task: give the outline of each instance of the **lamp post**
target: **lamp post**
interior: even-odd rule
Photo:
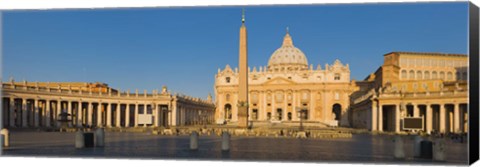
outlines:
[[[304,130],[303,123],[304,112],[306,112],[306,109],[304,108],[297,108],[297,112],[298,110],[300,117],[299,115],[300,119],[300,125],[299,130],[302,131]]]

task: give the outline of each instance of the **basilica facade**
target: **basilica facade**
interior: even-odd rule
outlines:
[[[347,110],[349,107],[349,95],[354,91],[353,82],[350,82],[350,70],[348,64],[343,64],[340,60],[336,60],[331,64],[327,64],[323,67],[318,65],[314,68],[314,64],[308,64],[308,60],[305,54],[298,48],[294,44],[292,37],[287,30],[280,48],[276,49],[270,57],[269,61],[267,66],[248,68],[248,120],[251,126],[256,126],[276,124],[291,126],[298,126],[300,121],[307,126],[349,126]],[[223,69],[219,69],[215,77],[215,100],[216,106],[215,119],[217,124],[229,124],[234,125],[238,123],[238,111],[237,106],[239,102],[238,97],[239,73],[238,69],[227,66]]]

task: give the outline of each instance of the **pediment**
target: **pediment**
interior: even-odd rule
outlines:
[[[280,77],[276,77],[276,78],[271,79],[265,82],[264,85],[282,85],[295,84],[297,83],[293,81],[285,78]]]

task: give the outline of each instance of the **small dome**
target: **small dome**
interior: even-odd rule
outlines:
[[[293,41],[287,30],[287,33],[284,38],[282,46],[275,51],[271,56],[268,63],[268,68],[269,70],[280,69],[307,69],[308,67],[308,62],[306,57],[304,53],[293,45]]]

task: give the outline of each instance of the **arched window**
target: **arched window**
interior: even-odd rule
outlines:
[[[438,76],[436,71],[432,72],[432,79],[438,79]]]
[[[226,101],[229,101],[230,99],[230,95],[228,94],[226,94]]]
[[[453,81],[453,76],[452,72],[448,72],[447,75],[447,80],[451,81],[452,79]]]
[[[230,77],[226,77],[226,79],[225,77],[226,83],[230,83]]]
[[[445,80],[445,74],[443,71],[441,73],[440,71],[439,78]]]
[[[232,106],[229,104],[225,104],[224,109],[224,118],[228,120],[232,119]]]
[[[430,79],[430,72],[429,71],[425,71],[424,75],[424,79]]]
[[[423,78],[422,72],[421,71],[417,71],[417,77],[416,75],[417,80],[422,80]]]
[[[334,76],[334,80],[340,80],[340,74],[339,73],[335,73]]]
[[[410,70],[409,75],[409,79],[415,79],[415,72],[412,70]]]
[[[456,78],[457,80],[461,80],[462,78],[461,77],[461,73],[460,72],[456,72]]]
[[[401,73],[401,78],[403,79],[407,79],[407,71],[406,70],[402,70]]]

